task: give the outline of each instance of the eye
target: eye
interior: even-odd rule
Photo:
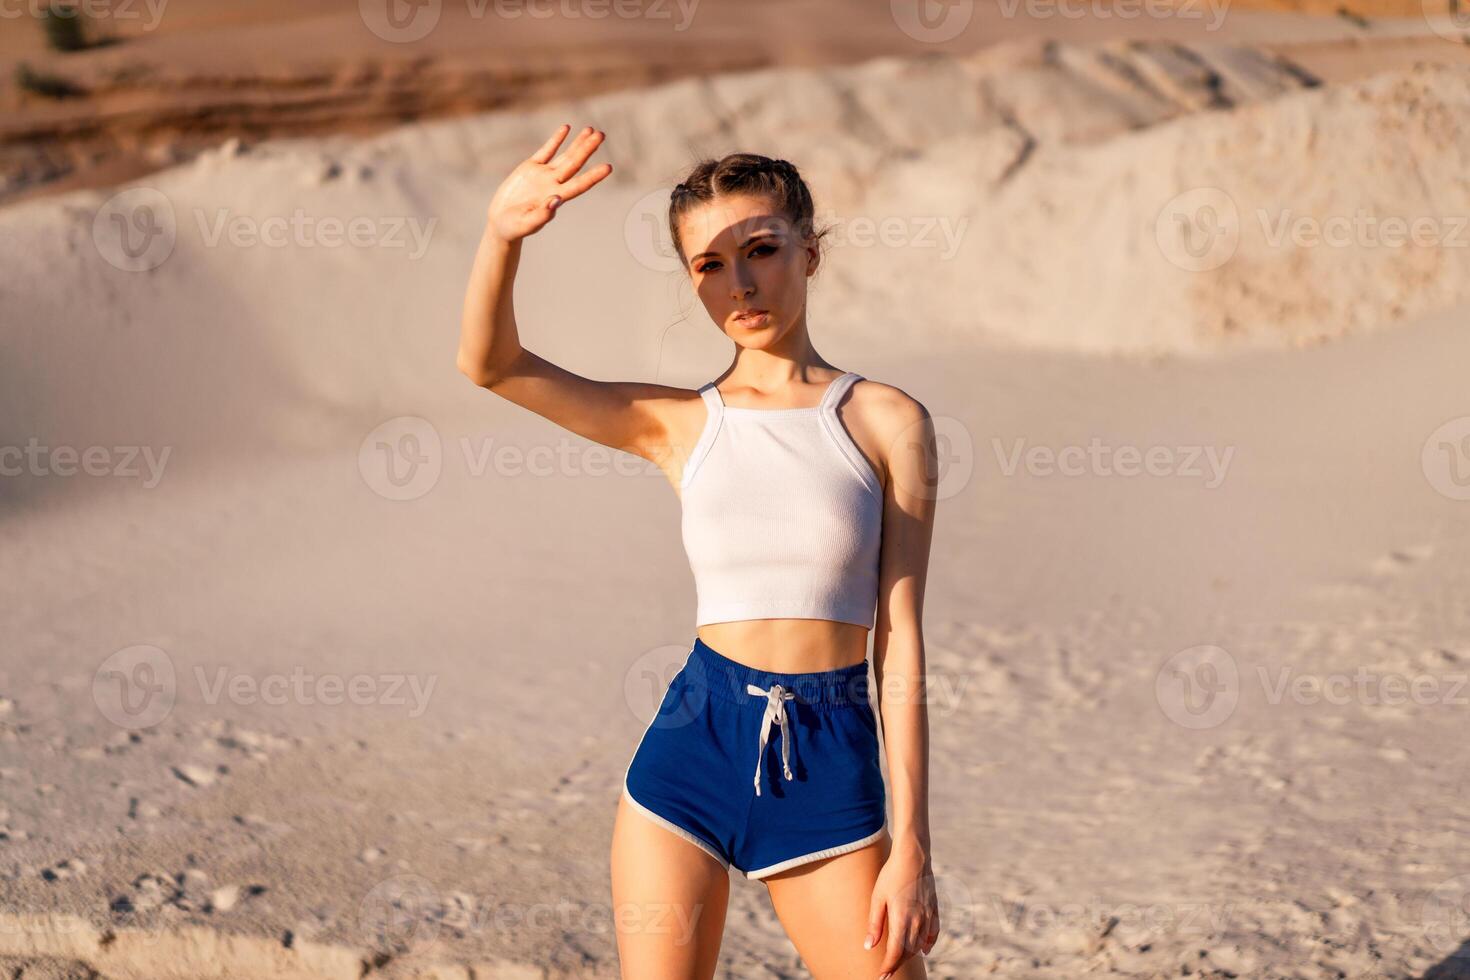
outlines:
[[[779,249],[777,246],[769,244],[762,244],[755,247],[751,254],[753,255],[762,254],[764,249],[764,254],[770,254],[775,252]]]
[[[696,272],[704,273],[714,268],[716,268],[721,264],[716,260],[712,260],[696,267]]]

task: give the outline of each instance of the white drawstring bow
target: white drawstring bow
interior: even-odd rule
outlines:
[[[785,708],[785,701],[795,699],[795,693],[785,689],[781,684],[775,684],[769,689],[764,689],[750,682],[747,686],[747,692],[753,695],[765,696],[768,700],[761,724],[760,735],[760,747],[754,781],[756,795],[759,796],[761,791],[761,763],[769,737],[769,726],[773,719],[779,724],[782,736],[781,752],[782,768],[785,778],[790,781],[793,777],[788,760],[788,753],[790,737],[788,718]]]

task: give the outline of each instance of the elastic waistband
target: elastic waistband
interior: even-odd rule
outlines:
[[[757,703],[746,689],[747,684],[754,684],[766,690],[776,683],[795,694],[797,701],[817,707],[851,707],[869,704],[868,660],[834,670],[788,673],[757,670],[722,655],[696,636],[683,670],[687,678],[700,684],[710,696],[741,703]]]

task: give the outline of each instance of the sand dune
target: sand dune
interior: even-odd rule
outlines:
[[[536,15],[516,14],[524,5],[475,0],[403,5],[413,16],[398,26],[379,15],[392,5],[315,0],[240,4],[217,0],[169,4],[126,2],[88,4],[97,13],[87,35],[119,42],[61,54],[46,49],[40,27],[9,16],[0,38],[0,201],[12,201],[84,187],[106,187],[192,158],[223,140],[378,132],[409,121],[520,107],[728,71],[848,65],[881,56],[970,55],[1000,43],[1044,37],[1069,45],[1113,40],[1181,44],[1291,45],[1295,56],[1338,79],[1359,78],[1368,70],[1430,60],[1470,64],[1466,24],[1448,16],[1445,0],[1254,0],[1190,0],[1173,5],[1139,0],[1008,0],[996,3],[957,3],[930,22],[913,5],[824,0],[717,0],[609,5],[530,4]],[[22,67],[37,81],[20,84]]]
[[[693,594],[666,483],[472,387],[452,369],[458,306],[487,196],[501,172],[560,121],[603,126],[616,174],[528,243],[515,301],[526,345],[586,376],[702,383],[730,353],[668,261],[657,232],[664,188],[693,157],[744,146],[801,163],[843,234],[813,294],[813,337],[833,362],[906,388],[936,415],[948,454],[925,624],[933,689],[934,835],[946,933],[928,963],[933,978],[1098,976],[1449,977],[1463,962],[1463,710],[1450,693],[1470,657],[1459,460],[1466,354],[1463,251],[1271,248],[1247,233],[1214,270],[1164,262],[1156,222],[1171,197],[1199,185],[1222,187],[1237,206],[1450,217],[1465,211],[1465,69],[1427,65],[1329,85],[1257,46],[1014,43],[971,55],[725,75],[515,112],[418,124],[373,138],[226,145],[123,191],[84,191],[6,208],[0,447],[35,447],[36,468],[2,481],[0,588],[10,652],[0,663],[0,965],[73,977],[615,977],[605,859],[620,778],[651,708],[646,680],[686,651]],[[722,967],[729,977],[805,976],[759,889],[735,885]],[[1094,447],[1164,451],[1171,467],[1144,475],[1097,463],[1069,476],[1028,456]],[[1356,674],[1432,683],[1428,700],[1310,696]],[[1204,655],[1228,679],[1202,719],[1185,707]],[[155,695],[128,715],[115,682],[144,668]],[[332,702],[320,679],[367,682],[366,702]],[[97,473],[68,472],[56,448],[96,453]],[[360,222],[352,244],[322,221]]]

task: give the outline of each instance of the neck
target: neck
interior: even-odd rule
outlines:
[[[795,384],[816,383],[821,372],[837,370],[812,347],[803,324],[799,324],[789,333],[790,343],[761,349],[737,347],[736,357],[721,379],[734,381],[738,385],[761,391],[777,391]]]

